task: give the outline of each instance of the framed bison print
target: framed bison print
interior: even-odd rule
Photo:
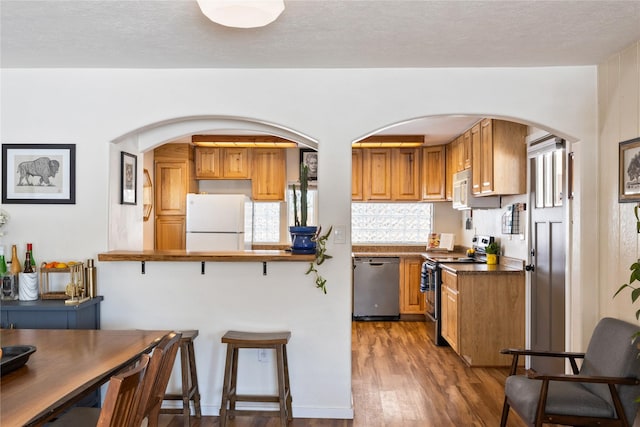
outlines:
[[[2,144],[2,203],[9,204],[75,204],[75,144]]]

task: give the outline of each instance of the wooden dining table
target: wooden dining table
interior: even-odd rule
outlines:
[[[0,342],[2,347],[31,345],[36,347],[36,351],[29,358],[25,366],[2,376],[0,380],[0,424],[4,427],[41,425],[97,389],[115,374],[134,363],[142,354],[150,352],[160,339],[172,331],[150,330],[82,330],[4,329],[0,331]]]

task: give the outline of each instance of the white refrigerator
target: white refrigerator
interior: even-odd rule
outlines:
[[[253,206],[251,199],[245,195],[237,194],[200,194],[188,193],[187,197],[186,220],[186,251],[239,251],[251,248],[252,240]]]

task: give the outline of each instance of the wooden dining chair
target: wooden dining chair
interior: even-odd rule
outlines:
[[[173,332],[163,338],[158,345],[154,348],[142,388],[141,396],[136,413],[135,425],[139,427],[146,417],[148,427],[157,427],[161,407],[169,380],[172,372],[181,337],[181,333]]]
[[[97,427],[122,427],[132,425],[136,416],[136,412],[141,395],[141,391],[150,357],[144,353],[136,367],[111,378],[109,384],[97,424]]]
[[[145,377],[149,363],[150,357],[144,353],[136,366],[120,374],[111,377],[105,397],[102,408],[93,408],[75,407],[48,425],[54,427],[73,427],[93,425],[100,427],[131,427],[135,426],[137,414]]]

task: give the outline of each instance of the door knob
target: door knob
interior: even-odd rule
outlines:
[[[526,271],[533,271],[535,270],[535,266],[532,264],[528,264],[530,265],[526,265],[525,268]]]

